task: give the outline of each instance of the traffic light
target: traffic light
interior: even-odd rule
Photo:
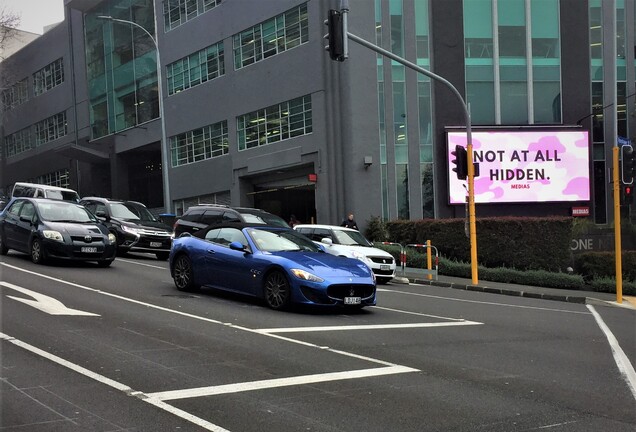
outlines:
[[[623,188],[623,205],[629,205],[633,203],[634,201],[634,186],[630,185],[624,185]]]
[[[328,45],[324,47],[329,53],[331,60],[341,61],[341,62],[345,60],[344,45],[344,36],[342,14],[337,10],[330,9],[328,13],[328,19],[324,21],[328,28],[328,33],[323,37],[328,40]]]
[[[633,184],[636,179],[636,152],[631,145],[623,145],[621,148],[621,172],[622,182],[625,184]]]
[[[468,166],[467,151],[464,147],[460,145],[456,145],[455,150],[450,153],[455,157],[452,162],[456,167],[451,169],[456,173],[458,180],[466,180],[468,173]]]

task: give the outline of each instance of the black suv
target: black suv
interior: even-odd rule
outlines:
[[[200,204],[189,208],[174,224],[174,233],[176,238],[184,232],[193,233],[212,224],[231,222],[236,222],[253,223],[274,226],[290,227],[286,221],[280,217],[262,210],[253,208],[233,207],[217,204]]]
[[[133,201],[118,200],[96,197],[86,197],[81,200],[80,204],[82,204],[107,226],[109,231],[116,235],[119,255],[129,252],[141,252],[154,253],[159,261],[168,259],[173,237],[172,229],[156,219],[148,209],[141,203]]]

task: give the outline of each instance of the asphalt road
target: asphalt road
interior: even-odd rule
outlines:
[[[23,255],[11,252],[0,260],[0,430],[5,431],[278,431],[547,431],[635,431],[636,423],[636,310],[567,303],[456,290],[432,286],[389,284],[379,287],[378,306],[358,312],[303,309],[290,312],[271,311],[258,301],[208,290],[186,295],[175,290],[166,263],[141,254],[118,258],[110,268],[103,269],[91,264],[35,266]]]

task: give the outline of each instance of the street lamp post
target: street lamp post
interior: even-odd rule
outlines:
[[[156,50],[156,59],[158,87],[159,111],[161,126],[161,145],[162,167],[163,195],[164,205],[166,213],[172,213],[172,206],[169,183],[168,167],[169,159],[169,146],[166,133],[163,94],[161,64],[159,48],[156,37],[154,37],[142,26],[134,22],[127,20],[115,18],[111,16],[97,16],[98,19],[106,20],[122,24],[128,24],[137,27],[147,34],[155,46]],[[155,15],[155,34],[157,24]]]

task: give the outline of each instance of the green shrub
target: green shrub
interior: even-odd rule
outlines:
[[[383,242],[389,240],[389,233],[385,221],[383,221],[381,217],[377,216],[372,216],[367,223],[367,227],[365,231],[365,236],[369,241],[374,242]]]
[[[586,252],[575,255],[574,260],[574,269],[577,274],[581,274],[586,281],[605,278],[614,278],[616,273],[615,252]],[[632,280],[636,282],[636,251],[622,251],[621,258],[623,278],[628,281]]]
[[[592,288],[593,291],[599,292],[612,293],[616,293],[616,280],[613,278],[605,277],[601,277],[590,281],[588,285]],[[636,295],[636,281],[623,281],[622,294],[625,295]]]

